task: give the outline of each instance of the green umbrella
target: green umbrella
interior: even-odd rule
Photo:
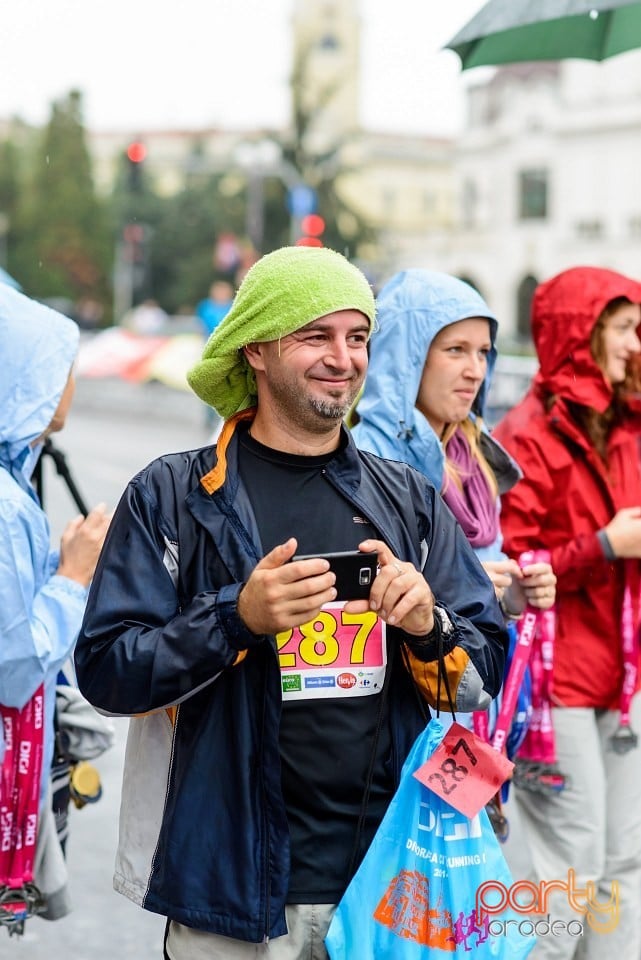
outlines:
[[[641,2],[637,0],[490,0],[446,46],[460,56],[463,70],[478,66],[540,60],[556,60],[574,58],[599,61],[634,48],[641,47]]]

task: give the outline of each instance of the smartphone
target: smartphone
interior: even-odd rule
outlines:
[[[356,550],[352,551],[293,556],[293,561],[320,558],[327,559],[330,564],[330,568],[336,575],[335,587],[337,591],[336,599],[345,601],[368,598],[378,567],[378,556],[376,552],[363,552]]]

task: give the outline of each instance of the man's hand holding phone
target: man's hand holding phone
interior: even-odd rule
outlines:
[[[328,560],[319,557],[293,561],[297,546],[296,538],[291,538],[284,543],[278,545],[256,565],[238,598],[238,614],[249,630],[256,635],[275,634],[313,620],[317,617],[323,605],[336,599],[335,574],[331,571]]]
[[[399,627],[409,634],[419,637],[425,636],[431,632],[434,626],[434,597],[430,588],[422,574],[410,563],[399,560],[384,542],[377,540],[367,540],[359,543],[359,550],[365,553],[374,551],[378,554],[379,572],[373,584],[368,600],[358,600],[347,603],[345,608],[347,612],[360,613],[370,609],[376,611],[382,620],[393,626]]]
[[[340,563],[355,583],[366,579],[362,571],[371,568],[371,554],[376,554],[379,567],[378,575],[374,577],[368,598],[347,601],[345,610],[357,614],[373,609],[386,622],[418,637],[426,636],[433,628],[434,597],[422,574],[410,563],[398,560],[383,541],[367,540],[359,544],[359,551],[364,555],[362,563],[352,554],[341,554],[339,562],[326,556],[295,558],[297,540],[291,538],[271,551],[254,568],[238,599],[238,613],[249,630],[256,635],[274,634],[316,619],[323,605],[337,599],[336,574],[331,568],[331,562]]]

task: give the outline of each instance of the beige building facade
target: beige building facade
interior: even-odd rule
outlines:
[[[361,17],[366,5],[358,0],[294,0],[292,11],[292,111],[299,101],[314,117],[307,133],[307,148],[321,154],[336,146],[335,185],[342,198],[374,228],[380,240],[364,252],[374,275],[383,279],[411,251],[421,248],[426,234],[454,229],[456,194],[453,173],[453,142],[435,137],[378,133],[361,127],[359,114]],[[256,175],[279,176],[288,187],[295,180],[278,155],[274,140],[288,131],[207,129],[199,130],[118,131],[90,134],[90,147],[94,160],[97,186],[106,193],[111,187],[128,144],[139,139],[147,149],[145,164],[159,192],[169,195],[181,190],[193,171],[225,173],[232,185],[242,188],[243,179]]]

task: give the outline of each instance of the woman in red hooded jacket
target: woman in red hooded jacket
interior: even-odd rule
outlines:
[[[641,416],[638,357],[640,352],[641,284],[609,270],[583,267],[567,270],[536,288],[532,310],[532,332],[540,367],[528,395],[500,422],[494,434],[519,463],[525,477],[503,498],[501,520],[506,552],[515,556],[532,547],[548,548],[558,581],[551,701],[557,763],[567,783],[556,795],[515,791],[538,880],[570,882],[574,871],[576,889],[592,882],[596,933],[589,919],[576,912],[587,902],[585,895],[553,894],[547,909],[552,918],[583,921],[582,958],[615,957],[619,960],[640,960],[641,942],[641,753],[634,730],[641,734],[641,699],[638,695],[638,641],[641,540]],[[578,946],[576,935],[541,937],[533,958],[572,958]]]

